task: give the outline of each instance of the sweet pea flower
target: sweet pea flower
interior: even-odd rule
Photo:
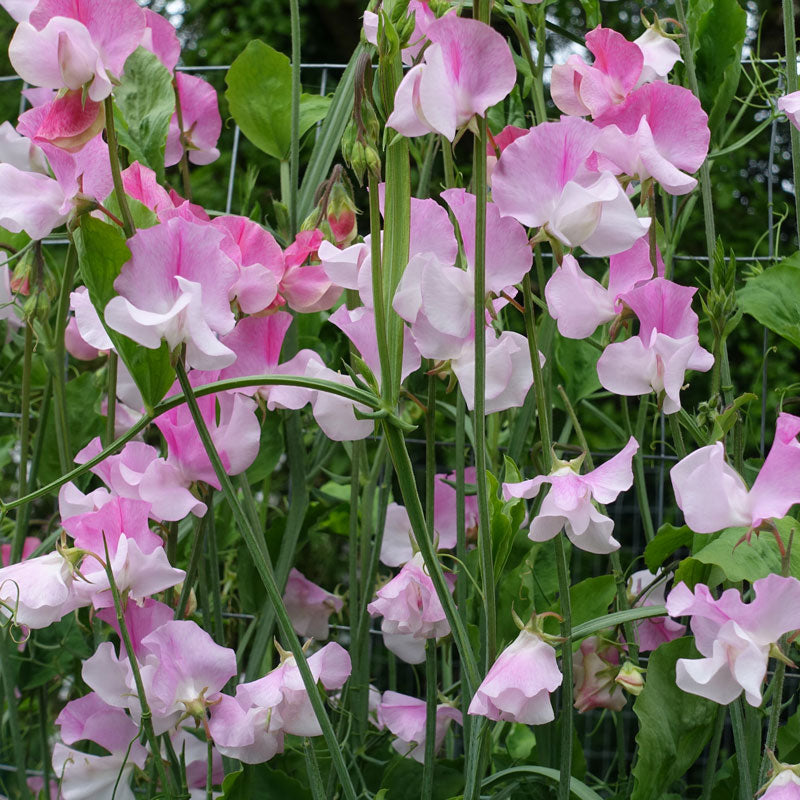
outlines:
[[[691,299],[697,289],[681,286],[661,278],[656,278],[625,293],[619,297],[639,317],[639,333],[624,341],[608,345],[597,362],[597,371],[601,384],[608,390],[624,396],[642,395],[654,390],[663,400],[663,412],[670,415],[681,409],[680,394],[686,369],[706,372],[713,366],[713,356],[698,344],[698,318],[691,308]]]
[[[279,281],[279,300],[287,303],[293,310],[303,313],[330,309],[341,295],[342,287],[332,283],[322,264],[305,262],[318,260],[317,252],[324,241],[322,230],[317,229],[309,231],[301,231],[293,242],[284,252],[284,271]]]
[[[612,536],[614,521],[599,512],[593,502],[605,504],[614,501],[621,492],[631,488],[633,481],[632,460],[639,446],[635,438],[631,437],[623,450],[597,468],[583,475],[578,473],[583,457],[567,462],[557,460],[554,471],[548,475],[517,483],[503,483],[504,499],[536,497],[545,482],[552,486],[530,528],[529,537],[534,541],[546,541],[555,537],[563,528],[571,542],[577,547],[588,552],[606,554],[618,549],[620,545]]]
[[[170,72],[174,71],[180,56],[181,47],[174,27],[168,19],[148,8],[143,9],[145,16],[145,28],[140,45],[157,56],[162,63]]]
[[[42,150],[27,137],[19,133],[9,121],[5,121],[0,126],[0,163],[7,163],[22,171],[29,172],[38,172],[47,175],[47,165]]]
[[[426,735],[426,701],[393,691],[385,691],[382,697],[376,713],[379,727],[388,729],[396,738],[392,742],[392,748],[402,756],[411,758],[420,763],[424,763]],[[440,750],[451,722],[461,723],[463,714],[450,704],[438,704],[436,710],[435,742],[434,753]]]
[[[60,728],[62,743],[55,743],[52,760],[53,767],[60,780],[60,796],[67,800],[86,800],[90,798],[111,796],[116,786],[115,797],[121,800],[134,800],[135,796],[129,784],[134,768],[144,769],[147,753],[146,748],[137,741],[138,727],[124,711],[107,704],[93,692],[66,704],[55,721]],[[86,754],[65,746],[81,740],[93,741],[110,753],[104,756]]]
[[[493,172],[500,154],[504,151],[506,147],[518,138],[528,133],[528,129],[509,125],[502,129],[498,134],[491,136],[487,142],[487,185],[491,188],[491,181]]]
[[[668,613],[673,617],[691,615],[691,625],[697,648],[704,659],[679,659],[676,665],[676,683],[684,691],[701,696],[723,705],[729,704],[744,691],[747,703],[758,708],[762,701],[761,688],[766,675],[768,660],[781,636],[800,627],[800,581],[773,574],[753,582],[756,597],[751,603],[744,604],[737,589],[726,590],[717,601],[706,586],[698,583],[692,592],[683,582],[671,591],[666,602]]]
[[[778,417],[773,444],[751,489],[734,469],[726,463],[724,445],[720,442],[698,449],[683,459],[672,468],[670,475],[677,502],[683,512],[687,525],[697,533],[711,533],[730,527],[746,526],[749,531],[756,530],[773,519],[783,518],[794,504],[800,502],[800,488],[795,478],[800,468],[800,444],[796,438],[800,430],[800,417],[782,412]]]
[[[381,549],[379,557],[380,561],[387,566],[398,567],[411,560],[414,554],[413,533],[409,517],[406,508],[394,502],[390,502],[387,507]]]
[[[661,644],[679,638],[685,634],[686,627],[665,616],[644,619],[633,622],[640,653],[654,650]],[[648,570],[641,570],[632,574],[628,583],[628,594],[632,607],[644,607],[665,604],[665,597],[666,579],[653,583],[660,575],[652,573]],[[650,583],[654,584],[637,601],[636,599]]]
[[[504,720],[530,725],[546,724],[555,718],[549,695],[562,684],[562,676],[556,661],[555,650],[536,633],[523,628],[515,641],[501,653],[474,694],[468,710],[468,714],[483,716],[495,721]]]
[[[440,638],[450,633],[450,627],[430,577],[426,571],[421,553],[417,553],[403,567],[398,575],[376,592],[376,599],[366,607],[373,616],[383,616],[382,629],[384,645],[392,652],[407,663],[415,664],[424,662],[426,640]],[[451,582],[450,591],[454,588]]]
[[[145,31],[145,15],[134,0],[90,0],[77,4],[69,0],[40,0],[26,21],[20,22],[9,46],[9,57],[15,70],[26,83],[46,88],[79,90],[88,85],[88,98],[98,103],[111,93],[113,87],[111,77],[121,77],[125,61],[140,43]]]
[[[220,153],[216,146],[222,129],[222,122],[220,117],[216,90],[203,78],[183,72],[176,72],[175,77],[182,114],[183,132],[179,127],[176,110],[170,122],[165,152],[165,167],[173,166],[179,162],[185,148],[188,153],[188,158],[193,164],[202,165],[210,164],[218,158]]]
[[[761,796],[761,800],[800,800],[800,776],[798,773],[797,765],[791,765],[776,763],[774,766],[774,774],[767,785],[766,790]]]
[[[658,82],[643,86],[635,91],[621,104],[615,106],[596,118],[594,124],[603,129],[595,145],[600,167],[643,180],[654,178],[669,194],[682,195],[694,190],[698,181],[690,175],[699,169],[707,155],[710,138],[708,118],[699,101],[689,90],[676,85]]]
[[[474,115],[483,116],[488,108],[503,100],[513,88],[516,78],[516,70],[511,53],[504,38],[489,26],[476,20],[446,14],[428,25],[426,35],[431,43],[423,52],[423,62],[411,68],[398,86],[393,109],[387,120],[387,125],[405,136],[413,137],[435,132],[452,141],[458,129],[467,124]]]
[[[429,6],[427,0],[410,0],[407,9],[407,16],[414,15],[415,26],[406,46],[401,50],[402,62],[407,65],[413,64],[426,42],[426,36],[429,26],[436,18]],[[377,47],[378,43],[377,39],[379,24],[379,18],[377,14],[371,11],[365,11],[363,17],[363,29],[367,42]]]
[[[106,324],[147,348],[157,349],[165,338],[171,350],[185,342],[187,367],[208,370],[220,369],[233,363],[236,355],[221,343],[214,334],[225,334],[234,328],[235,321],[228,302],[229,289],[238,276],[235,264],[222,250],[223,234],[208,225],[195,224],[179,217],[146,229],[141,229],[126,242],[131,252],[131,260],[125,263],[113,285],[119,296],[111,298],[104,311]]]
[[[284,733],[300,736],[316,736],[322,733],[307,694],[294,658],[282,650],[282,663],[263,678],[237,686],[235,698],[222,694],[220,702],[212,706],[209,728],[216,747],[222,755],[238,759],[246,763],[262,763],[283,750]],[[307,663],[316,684],[320,683],[329,691],[341,688],[349,676],[352,668],[349,654],[337,643],[329,643],[308,658]]]
[[[293,567],[288,577],[283,600],[295,631],[298,635],[324,641],[329,635],[329,618],[331,614],[341,612],[344,603],[341,597],[325,590],[308,579]]]
[[[786,115],[790,123],[796,128],[800,129],[800,90],[778,98],[777,103],[777,108]]]
[[[503,216],[510,216],[527,226],[544,228],[544,232],[569,247],[581,247],[590,255],[605,256],[626,251],[649,230],[650,218],[638,218],[620,183],[609,171],[591,172],[585,164],[593,153],[600,131],[586,120],[566,116],[558,122],[540,124],[513,142],[504,150],[494,170],[492,182],[494,200]],[[536,182],[529,179],[531,174],[537,175]]]
[[[39,0],[0,0],[0,4],[13,19],[17,22],[27,21],[31,12],[36,6]]]
[[[680,48],[675,40],[663,34],[657,25],[651,25],[633,42],[641,49],[643,56],[643,68],[637,84],[637,88],[645,83],[657,81],[665,81],[669,73],[676,63],[683,61],[680,52]]]
[[[585,638],[579,648],[573,655],[573,673],[575,697],[574,706],[580,713],[596,708],[605,708],[615,711],[621,711],[627,701],[625,694],[614,680],[619,670],[619,650],[612,644],[603,646],[597,636]]]

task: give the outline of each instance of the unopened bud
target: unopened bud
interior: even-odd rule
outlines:
[[[636,666],[631,661],[625,661],[621,667],[615,679],[615,683],[619,684],[625,691],[637,697],[643,690],[645,683],[642,669]]]
[[[340,247],[346,247],[353,242],[357,234],[356,207],[351,193],[339,175],[331,187],[327,203],[327,213],[326,217],[336,245]]]

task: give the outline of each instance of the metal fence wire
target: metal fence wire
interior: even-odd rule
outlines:
[[[606,711],[596,710],[578,716],[577,730],[582,746],[588,772],[602,778],[613,761],[620,743],[618,734]],[[657,528],[665,521],[668,471],[677,458],[666,451],[664,416],[658,422],[660,433],[658,451],[643,453],[647,464],[645,472],[649,498],[655,498],[654,519]],[[634,557],[644,551],[645,542],[637,499],[634,492],[628,492],[607,508],[629,556]],[[778,124],[789,125],[775,118],[770,127],[770,140],[766,179],[767,203],[768,252],[766,256],[737,256],[737,262],[768,263],[774,260],[776,252],[774,201]],[[224,213],[231,213],[240,157],[241,130],[236,124],[231,128],[223,129],[220,148],[230,147],[231,157],[225,194]],[[348,65],[335,63],[305,63],[300,65],[304,76],[325,95]],[[767,360],[769,352],[769,333],[764,327],[762,344],[760,446],[761,457],[765,456],[767,429]],[[579,579],[603,573],[605,565],[601,560],[573,557],[573,576]],[[636,719],[629,702],[622,714],[622,735],[627,752],[631,752],[636,728]],[[706,756],[705,752],[690,772],[688,779],[693,796],[700,796],[694,789],[701,785]],[[201,66],[177,67],[182,71],[201,74],[225,73],[230,65],[206,65]],[[414,692],[419,683],[413,668],[409,668],[408,676],[398,676],[398,688]],[[722,756],[733,754],[733,741],[728,721],[723,737]],[[332,625],[332,631],[344,645],[349,638],[349,628],[345,625]],[[678,261],[708,262],[708,255],[679,254],[673,257]],[[64,238],[51,237],[43,243],[50,245],[63,245],[68,243]],[[16,75],[0,76],[0,83],[10,83],[21,80]],[[800,677],[796,671],[788,671],[785,679],[795,684]],[[226,616],[246,620],[254,619],[250,614],[229,614]],[[0,772],[16,770],[12,765],[0,764]],[[779,64],[781,59],[762,59],[760,63]],[[373,640],[380,635],[380,631],[372,628]],[[24,110],[26,100],[21,98],[20,113]],[[601,462],[607,454],[597,453]],[[36,770],[29,770],[31,775],[42,774]],[[20,416],[3,412],[2,416]],[[417,444],[412,438],[408,444]],[[442,447],[451,443],[441,442]]]

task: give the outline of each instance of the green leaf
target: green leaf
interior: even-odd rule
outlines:
[[[701,103],[709,115],[709,126],[714,136],[724,121],[738,86],[741,69],[741,55],[747,29],[747,15],[737,0],[690,0],[687,19],[695,60]]]
[[[616,595],[616,587],[614,575],[602,575],[581,581],[570,588],[570,595],[572,610],[572,621],[573,627],[602,616],[606,614]]]
[[[128,150],[132,161],[136,160],[156,171],[159,179],[163,181],[164,171],[164,156],[169,124],[175,109],[175,98],[171,75],[155,54],[139,46],[128,58],[125,64],[122,82],[114,91],[116,131],[120,144]]]
[[[709,437],[709,444],[713,443],[723,438],[733,427],[739,417],[739,410],[754,400],[758,399],[756,394],[750,393],[746,393],[737,397],[729,407],[715,418],[713,429]]]
[[[130,252],[118,227],[103,222],[85,214],[74,233],[74,237],[81,275],[101,320],[107,303],[116,294],[113,284],[123,264],[130,260]],[[142,395],[146,409],[151,410],[164,396],[174,381],[174,374],[166,341],[157,349],[145,348],[106,326],[103,323],[119,355],[127,367]]]
[[[752,316],[763,325],[789,341],[796,347],[800,348],[800,253],[795,253],[776,265],[767,268],[761,273],[747,281],[744,287],[737,292],[738,302],[744,312]]]
[[[289,800],[313,800],[310,790],[304,785],[280,770],[274,769],[265,764],[258,765],[244,765],[243,769],[225,776],[222,787],[222,800]]]
[[[422,765],[409,758],[395,758],[389,763],[382,777],[381,784],[386,790],[386,800],[419,800],[422,780]],[[456,766],[441,759],[436,762],[433,790],[429,800],[446,800],[464,791],[464,772],[463,763]]]
[[[511,723],[511,729],[506,737],[505,741],[506,747],[511,757],[516,760],[524,760],[529,757],[536,743],[536,739],[531,726],[518,723]]]
[[[302,93],[300,100],[300,116],[299,128],[301,137],[317,123],[325,118],[331,105],[332,97],[315,94],[310,94]]]
[[[492,474],[487,471],[487,477],[489,498],[490,524],[494,557],[494,567],[495,581],[499,583],[506,563],[511,552],[515,537],[521,526],[525,515],[525,507],[521,500],[514,498],[505,503],[498,494],[498,481]]]
[[[685,692],[678,688],[675,681],[675,665],[678,658],[690,658],[698,656],[690,636],[660,645],[650,656],[645,687],[634,703],[633,710],[639,720],[639,731],[636,737],[638,748],[638,760],[633,768],[634,784],[632,800],[659,800],[677,779],[683,776],[700,755],[711,735],[718,705],[712,701]]]
[[[503,770],[483,780],[481,788],[485,788],[495,783],[526,775],[533,775],[543,777],[555,783],[559,783],[560,775],[559,770],[546,767],[524,765]],[[599,794],[574,777],[570,778],[570,793],[580,800],[602,800]],[[539,795],[531,794],[525,796],[536,797]]]
[[[596,365],[599,357],[600,351],[584,340],[568,339],[559,335],[555,343],[555,358],[556,366],[565,390],[572,403],[576,404],[582,399],[587,397],[600,388]]]
[[[679,548],[683,546],[691,546],[693,535],[687,526],[676,527],[668,523],[659,528],[655,537],[645,548],[644,555],[645,564],[650,571],[655,573],[665,560]]]

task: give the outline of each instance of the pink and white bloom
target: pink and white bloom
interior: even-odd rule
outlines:
[[[778,98],[777,103],[778,110],[784,113],[794,127],[800,129],[800,90]]]
[[[579,474],[582,457],[570,462],[557,462],[555,470],[549,475],[517,483],[503,483],[503,494],[506,499],[536,497],[544,483],[549,483],[551,487],[530,527],[529,537],[534,541],[546,541],[553,538],[563,529],[574,546],[586,551],[599,554],[611,553],[621,545],[612,537],[614,521],[599,512],[595,503],[607,504],[615,500],[620,493],[633,485],[632,459],[639,446],[635,438],[631,437],[622,451],[597,468],[583,475]]]
[[[385,691],[377,708],[377,719],[379,727],[388,729],[396,738],[392,742],[392,748],[402,756],[412,758],[420,763],[424,762],[426,735],[426,701],[393,691]],[[440,750],[451,722],[462,723],[462,713],[450,704],[438,704],[436,710],[436,721],[434,753]]]
[[[556,660],[555,650],[536,633],[523,628],[514,642],[501,653],[476,691],[468,710],[468,714],[484,716],[495,721],[503,720],[531,725],[544,724],[555,719],[549,695],[561,685],[562,679]]]
[[[47,166],[43,151],[27,137],[17,132],[11,122],[5,121],[0,126],[0,163],[7,163],[22,171],[31,172],[47,173]]]
[[[414,15],[415,25],[413,32],[409,38],[407,46],[402,49],[401,56],[404,64],[411,66],[426,42],[426,34],[429,26],[436,18],[429,6],[427,0],[409,0],[407,11],[408,16]],[[377,14],[371,11],[365,11],[363,17],[363,27],[366,40],[377,47],[377,39],[379,24],[379,19]]]
[[[670,415],[680,409],[680,393],[687,369],[705,372],[713,366],[713,355],[700,346],[698,336],[698,317],[691,307],[691,301],[696,289],[679,285],[661,278],[656,278],[625,293],[619,297],[639,317],[639,333],[624,341],[613,343],[607,346],[597,363],[598,376],[603,387],[617,394],[628,396],[640,395],[655,391],[663,400],[663,412]]]
[[[620,183],[610,172],[591,172],[585,164],[593,153],[600,131],[590,123],[573,117],[566,117],[557,122],[541,124],[513,142],[504,150],[493,173],[493,197],[502,215],[513,217],[523,224],[532,227],[543,227],[546,233],[569,247],[581,247],[590,255],[605,256],[626,251],[649,230],[650,218],[638,218]],[[528,178],[533,174],[538,176],[535,182]]]
[[[797,772],[797,765],[792,766],[781,763],[780,768],[767,785],[766,791],[761,796],[761,800],[800,800],[800,777]]]
[[[783,634],[800,628],[800,581],[772,574],[754,582],[755,598],[751,603],[744,604],[737,589],[726,590],[717,601],[706,586],[698,583],[692,593],[683,582],[674,588],[667,599],[666,605],[670,616],[691,616],[691,625],[697,648],[704,659],[679,659],[676,665],[676,683],[684,691],[704,697],[723,705],[730,704],[744,689],[746,701],[757,708],[762,703],[761,688],[765,678],[770,651]]]
[[[317,229],[310,231],[301,231],[293,242],[284,252],[284,271],[279,281],[279,300],[288,304],[293,310],[303,313],[330,309],[341,295],[341,287],[332,282],[321,263],[305,263],[309,261],[314,262],[318,261],[317,252],[324,240],[322,231]]]
[[[202,165],[210,164],[218,158],[220,153],[216,146],[222,129],[222,122],[220,117],[216,90],[204,78],[178,71],[175,75],[181,107],[183,126],[183,132],[180,130],[176,111],[171,120],[165,150],[165,166],[172,166],[180,162],[185,146],[188,153],[188,158],[193,164]]]
[[[164,338],[171,350],[185,342],[187,367],[205,370],[221,369],[233,363],[236,355],[221,343],[215,334],[226,334],[233,329],[235,321],[228,300],[230,288],[237,278],[236,264],[222,251],[224,235],[208,225],[195,224],[181,218],[174,218],[153,227],[139,230],[127,243],[132,257],[122,268],[113,286],[120,295],[109,300],[104,313],[107,325],[146,347],[156,350]]]
[[[9,46],[9,57],[16,72],[29,84],[46,88],[80,90],[88,84],[88,98],[96,102],[101,101],[111,93],[113,87],[111,77],[121,77],[125,61],[140,43],[145,31],[145,15],[134,0],[86,0],[79,4],[66,0],[40,0],[26,21],[20,22]]]
[[[654,81],[665,81],[669,73],[676,63],[683,61],[680,52],[680,48],[676,41],[662,34],[655,26],[650,26],[633,42],[641,49],[643,56],[643,67],[637,86]]]
[[[433,132],[441,134],[452,142],[458,129],[467,124],[474,115],[483,116],[488,108],[503,100],[513,88],[516,78],[516,70],[510,50],[504,38],[489,26],[476,20],[446,14],[428,25],[426,34],[431,44],[424,50],[423,62],[409,69],[398,87],[392,112],[386,125],[411,138]]]
[[[619,650],[612,644],[604,645],[595,635],[582,641],[578,650],[573,654],[574,706],[580,713],[596,708],[605,708],[615,711],[620,711],[626,705],[627,697],[615,680],[619,667]]]
[[[298,635],[324,641],[329,635],[329,616],[334,613],[340,613],[343,607],[343,601],[341,597],[325,590],[308,579],[293,567],[288,577],[283,600],[295,631]]]
[[[366,607],[373,616],[383,616],[382,629],[384,644],[392,652],[407,663],[415,664],[424,662],[426,640],[440,638],[450,633],[450,627],[430,577],[426,571],[421,553],[417,553],[392,580],[376,592],[376,599]]]
[[[640,653],[654,650],[661,644],[679,638],[685,634],[686,627],[666,616],[643,619],[633,622]],[[632,574],[628,584],[628,595],[632,604],[645,587],[654,582],[658,576],[647,570],[641,570]],[[644,607],[665,604],[666,579],[662,579],[649,588],[646,593],[635,602],[635,607]]]
[[[800,417],[782,412],[778,417],[773,444],[751,489],[749,489],[739,474],[726,462],[724,447],[721,442],[698,449],[683,459],[672,468],[670,475],[677,502],[683,512],[687,525],[696,533],[711,533],[725,528],[742,526],[754,531],[767,521],[784,517],[795,503],[800,502],[800,486],[796,478],[800,465],[800,444],[796,438],[800,430]]]

